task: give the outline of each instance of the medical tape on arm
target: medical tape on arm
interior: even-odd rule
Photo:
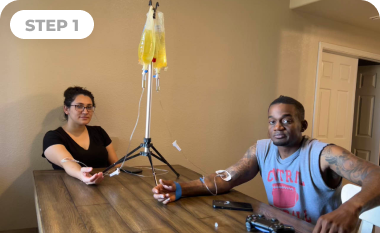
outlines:
[[[69,158],[70,157],[68,157],[63,159],[62,158],[61,163],[69,162],[67,161],[75,162],[79,164],[83,164],[85,167],[89,167],[87,165],[77,160]]]
[[[216,181],[216,177],[219,177],[225,181],[230,181],[231,179],[231,175],[228,171],[224,170],[218,170],[217,172],[216,170],[216,175],[214,177],[214,182],[215,190],[216,190],[215,194],[209,189],[205,181],[204,182],[205,177],[200,177],[200,180],[201,182],[212,195],[216,196],[218,193],[217,185]]]

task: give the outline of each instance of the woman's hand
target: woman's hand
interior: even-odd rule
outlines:
[[[172,202],[176,200],[176,196],[175,192],[176,190],[176,186],[174,182],[169,180],[168,181],[164,181],[160,179],[160,181],[159,179],[160,184],[153,188],[152,191],[154,193],[153,197],[160,202],[164,203],[162,204],[168,204],[166,203]]]
[[[94,169],[91,167],[82,167],[81,170],[81,179],[84,183],[88,185],[93,184],[98,184],[102,181],[104,177],[102,172],[97,173],[93,175],[90,174],[90,172]]]

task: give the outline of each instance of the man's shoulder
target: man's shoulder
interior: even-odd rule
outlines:
[[[269,144],[273,141],[270,139],[261,139],[256,141],[258,142],[256,143],[257,145],[260,144]]]
[[[315,138],[311,138],[307,136],[304,137],[304,142],[302,146],[301,153],[303,152],[305,153],[309,153],[319,158],[321,155],[323,150],[327,147],[334,144],[324,142]]]
[[[270,149],[272,144],[272,140],[270,139],[260,139],[262,140],[257,140],[256,145],[256,155],[259,156],[265,155]]]
[[[324,147],[328,145],[331,145],[331,143],[327,143],[322,141],[315,138],[312,138],[308,136],[304,136],[304,140],[303,147],[308,146],[322,146]]]

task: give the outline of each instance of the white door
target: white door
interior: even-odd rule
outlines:
[[[352,139],[352,151],[354,154],[375,164],[379,165],[379,153],[380,131],[380,90],[378,81],[378,77],[380,74],[380,66],[364,66],[358,68],[358,80],[356,92],[355,110],[354,119]]]
[[[352,134],[354,111],[355,93],[358,64],[358,59],[323,52],[322,57],[322,63],[318,69],[318,78],[316,87],[313,126],[312,137],[327,143],[333,143],[342,147],[350,151],[351,147]]]

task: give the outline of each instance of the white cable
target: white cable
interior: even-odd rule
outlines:
[[[225,181],[229,181],[231,180],[231,176],[229,172],[225,170],[218,170],[217,172],[216,170],[216,175],[214,177],[214,184],[216,191],[215,195],[208,187],[205,181],[205,177],[204,175],[202,179],[201,180],[202,184],[205,185],[205,186],[210,193],[215,196],[218,194],[217,186],[216,181],[216,177],[219,177]],[[222,174],[224,173],[228,174],[226,175]]]
[[[203,178],[203,182],[202,183],[211,194],[215,196],[217,193],[216,177],[220,177],[223,179],[221,174],[216,173],[218,174],[214,177],[214,186],[215,184],[216,193],[215,194],[211,192],[211,191],[208,187],[205,181],[205,177],[202,173]],[[169,132],[169,135],[172,142],[173,140],[172,135],[169,127],[165,117],[165,110],[164,110],[160,96],[160,94],[158,94],[159,98],[160,105],[163,112],[163,117],[167,128]],[[187,161],[204,173],[207,174],[204,170],[200,168],[189,160],[187,156],[184,154],[183,150],[181,150],[179,149],[179,151]],[[175,140],[175,142],[173,143],[173,147],[174,146],[178,149],[176,146],[174,145],[176,145],[179,147]],[[229,174],[228,171],[227,173]]]
[[[129,142],[127,150],[127,154],[128,154],[131,142],[132,139],[135,131],[138,124],[140,113],[141,102],[144,91],[144,87],[143,89],[140,97],[138,110],[138,114],[135,126],[132,132]],[[125,172],[136,176],[143,177],[152,177],[154,176],[149,176],[141,175],[129,172]],[[161,175],[169,173],[168,172],[168,171],[163,169],[159,169],[155,168],[155,170],[164,171],[163,173],[158,174],[156,175]],[[150,170],[152,168],[139,167],[135,167],[137,168],[148,169]],[[126,158],[124,158],[124,160],[120,168],[122,168],[125,162]],[[109,175],[109,172],[106,174],[104,175]]]
[[[63,159],[62,158],[61,163],[69,162],[67,161],[75,162],[79,164],[79,163],[85,165],[83,166],[88,167],[87,165],[80,161],[73,159],[69,159],[71,158],[67,157]],[[110,174],[110,172],[108,172],[104,174],[103,175],[103,176],[107,176],[107,175],[111,177],[115,175],[118,175],[120,172],[118,167],[115,171]]]
[[[119,175],[120,173],[120,168],[117,168],[115,171],[108,175],[111,177],[115,175]]]
[[[163,115],[164,117],[164,121],[166,126],[168,130],[171,141],[173,141],[173,138],[169,127],[167,121],[165,117],[165,110],[164,110],[160,96],[160,92],[158,95],[159,96],[159,100],[161,108],[164,113]],[[179,150],[182,155],[184,156],[187,161],[197,168],[204,173],[208,174],[206,173],[208,172],[206,172],[190,161],[184,153],[183,150]]]
[[[163,175],[168,173],[169,172],[168,170],[155,168],[155,170],[161,171],[165,171],[162,173],[156,174],[156,176],[159,175]],[[142,177],[154,177],[153,175],[151,176],[147,176],[133,173],[129,172],[126,172],[126,173],[137,176]],[[148,167],[141,167],[138,166],[134,168],[138,168],[150,170],[152,169]]]
[[[151,168],[149,167],[136,166],[135,168],[137,168],[151,170]],[[163,169],[154,168],[156,169],[154,170],[163,171],[167,172],[169,170]]]
[[[79,161],[74,159],[69,159],[71,158],[67,157],[63,159],[62,158],[61,163],[64,163],[70,161],[82,164],[86,167],[89,167],[87,165],[82,162]]]
[[[206,188],[213,196],[216,196],[218,192],[217,192],[216,177],[219,175],[215,176],[214,177],[214,186],[215,184],[216,193],[215,194],[212,192],[211,191],[206,184],[204,180],[205,180],[205,179],[204,175],[202,179],[201,182]]]
[[[129,152],[129,150],[132,138],[133,138],[133,135],[135,131],[139,121],[140,111],[141,102],[142,98],[145,88],[143,88],[142,91],[139,102],[138,113],[138,114],[135,126],[130,137],[130,138],[127,150],[127,155]],[[121,166],[119,167],[122,168],[125,162],[126,158],[126,155]]]

